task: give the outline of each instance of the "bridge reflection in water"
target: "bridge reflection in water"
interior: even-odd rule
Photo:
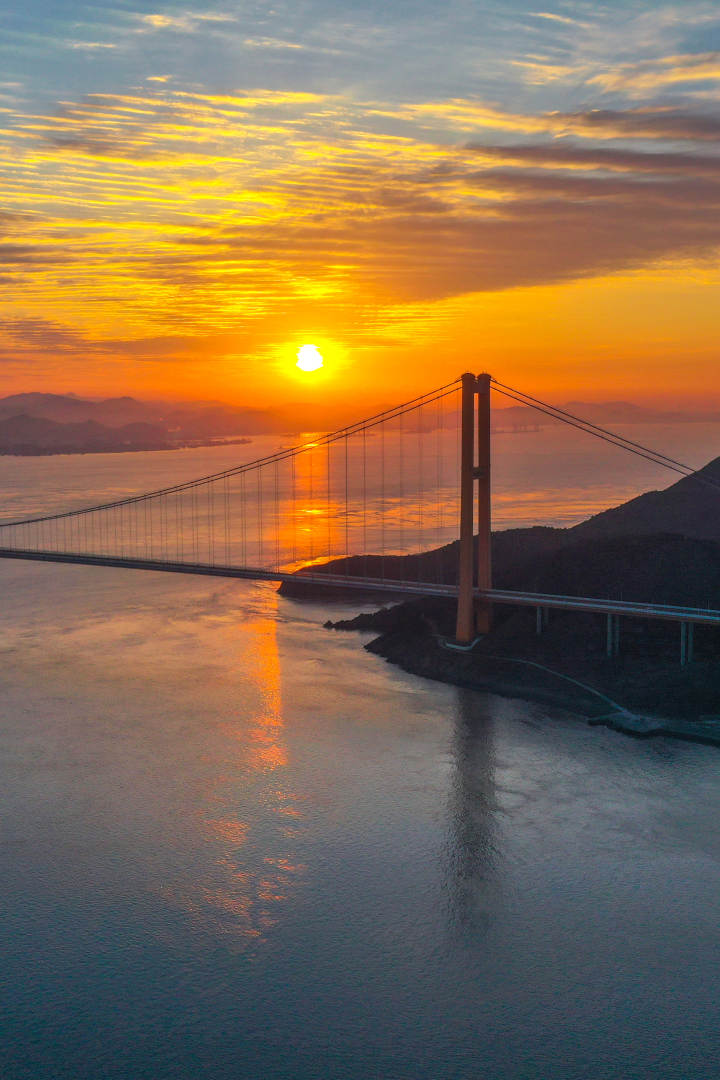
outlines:
[[[481,933],[488,928],[499,892],[498,865],[500,847],[497,842],[498,814],[495,781],[495,723],[491,708],[486,706],[486,695],[460,688],[457,692],[457,710],[453,736],[453,769],[447,809],[449,826],[446,850],[449,916],[449,924],[462,940],[469,929]]]

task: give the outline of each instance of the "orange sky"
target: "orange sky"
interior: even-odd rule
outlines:
[[[515,52],[500,34],[492,84],[460,78],[466,92],[452,94],[450,57],[441,86],[410,79],[339,86],[340,60],[333,80],[298,66],[282,81],[271,64],[265,88],[229,88],[226,74],[213,86],[211,58],[220,24],[232,26],[233,15],[172,14],[170,5],[71,45],[87,65],[72,77],[72,92],[32,95],[22,81],[0,84],[3,254],[0,347],[4,394],[25,390],[210,399],[261,406],[276,400],[370,403],[404,398],[474,368],[553,399],[610,399],[720,406],[715,376],[720,325],[718,122],[712,118],[720,67],[681,38],[707,8],[686,8],[684,29],[666,19],[648,40],[646,23],[625,22],[625,39],[636,42],[618,61],[610,23],[589,24],[588,5],[564,4],[563,15],[518,10]],[[121,33],[155,44],[141,81],[127,58],[106,77],[100,62],[129,48]],[[326,360],[321,374],[301,375],[294,366],[296,349],[306,341],[318,345]],[[193,41],[194,57],[166,76],[178,39]],[[285,50],[308,51],[300,29]],[[243,48],[275,49],[245,37]]]

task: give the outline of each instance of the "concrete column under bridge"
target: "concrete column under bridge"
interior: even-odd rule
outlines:
[[[472,642],[478,634],[488,633],[491,627],[492,613],[490,602],[475,601],[474,588],[491,589],[491,496],[490,375],[465,373],[462,377],[461,438],[461,466],[460,489],[461,499],[456,640],[464,645]],[[475,519],[478,527],[476,558],[474,539]]]

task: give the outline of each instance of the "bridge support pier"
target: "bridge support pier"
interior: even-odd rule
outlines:
[[[683,621],[680,624],[680,663],[682,667],[693,662],[694,654],[694,623]]]
[[[536,633],[539,637],[549,624],[549,609],[542,607],[536,607]]]
[[[491,588],[491,521],[490,376],[486,374],[476,376],[466,372],[462,377],[460,511],[460,531],[456,636],[458,643],[469,644],[479,634],[488,633],[491,627],[491,605],[486,601],[475,599],[474,589],[487,590]],[[478,534],[476,558],[474,536],[475,502],[475,482],[478,486],[477,509]]]
[[[607,614],[606,656],[611,657],[619,656],[619,615],[613,614]]]

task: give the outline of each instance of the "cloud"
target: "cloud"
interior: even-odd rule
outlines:
[[[510,62],[516,67],[523,69],[526,80],[529,84],[542,85],[568,79],[576,80],[581,71],[577,66],[570,64],[540,62],[535,60],[514,60]]]
[[[111,50],[117,48],[117,45],[113,43],[101,42],[79,42],[69,42],[70,47],[74,49],[87,50]]]
[[[672,85],[720,80],[720,51],[711,53],[674,55],[636,63],[627,63],[589,78],[589,84],[600,86],[603,90],[615,92],[645,93]]]
[[[264,49],[279,49],[302,50],[306,47],[296,42],[288,41],[279,39],[266,37],[260,38],[247,38],[243,39],[243,45],[249,48]]]
[[[236,17],[231,14],[219,12],[200,12],[188,11],[179,15],[170,15],[163,13],[152,13],[136,16],[143,25],[142,29],[153,30],[170,30],[183,33],[192,33],[201,23],[232,23],[236,21]]]
[[[588,172],[600,170],[613,172],[620,171],[643,178],[648,175],[657,179],[669,178],[681,174],[704,175],[720,179],[720,159],[717,155],[681,152],[634,150],[612,147],[575,145],[564,141],[557,141],[552,143],[507,145],[470,144],[468,148],[487,160],[492,168],[497,158],[505,163],[542,168],[582,170]]]
[[[574,18],[555,13],[545,12],[530,12],[531,17],[551,21],[570,26],[581,26],[586,27],[590,25]]]
[[[573,135],[594,139],[624,139],[629,137],[645,139],[681,141],[717,141],[720,137],[720,121],[715,111],[665,106],[647,106],[623,109],[589,109],[572,112],[515,113],[474,99],[452,99],[444,101],[410,103],[390,108],[373,108],[371,115],[405,120],[431,129],[445,127],[460,132],[481,131],[485,129],[511,134],[551,134],[557,136]]]
[[[45,245],[39,244],[27,244],[5,243],[0,245],[0,270],[21,269],[27,272],[35,272],[51,266],[59,266],[72,260],[71,256],[55,248],[49,248]]]
[[[75,355],[80,351],[86,352],[95,349],[95,345],[73,327],[62,324],[56,321],[36,317],[34,318],[12,318],[0,319],[0,334],[16,348],[51,350],[55,353],[67,353]]]
[[[712,152],[718,122],[708,113],[652,108],[524,115],[472,100],[363,106],[338,96],[263,91],[210,94],[161,87],[143,92],[95,96],[65,104],[57,114],[17,117],[11,163],[17,177],[8,202],[4,292],[8,304],[39,315],[53,309],[85,326],[91,312],[99,327],[93,338],[118,354],[159,360],[199,349],[220,356],[230,340],[260,342],[307,311],[307,322],[360,327],[379,307],[602,275],[672,259],[705,258],[720,245],[720,156]],[[124,351],[116,326],[122,321],[126,340],[142,343]],[[670,149],[657,139],[682,138],[684,150]],[[499,132],[491,140],[478,138],[474,130]],[[443,143],[434,126],[445,122]]]
[[[646,139],[681,141],[720,141],[720,119],[716,112],[695,112],[668,106],[651,106],[637,109],[595,109],[572,113],[554,113],[548,117],[549,123],[555,123],[559,130],[588,137],[621,138],[631,137]]]

